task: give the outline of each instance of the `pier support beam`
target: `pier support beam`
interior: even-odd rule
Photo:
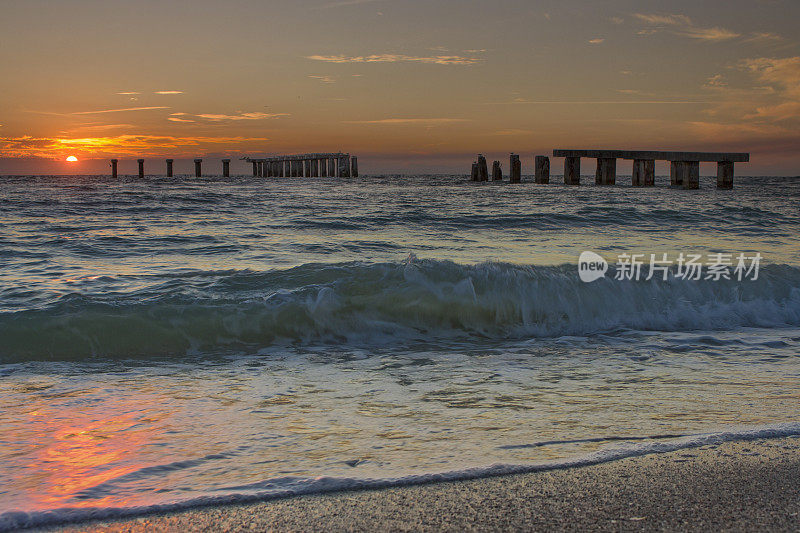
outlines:
[[[684,189],[699,189],[699,161],[678,161],[676,170],[678,179]]]
[[[358,160],[356,156],[352,156],[351,159],[351,177],[355,178],[359,177],[358,166]]]
[[[616,158],[597,158],[596,181],[596,185],[614,185],[616,176]]]
[[[564,164],[564,183],[568,185],[580,185],[580,157],[565,157]]]
[[[138,177],[141,179],[145,178],[144,177],[144,159],[139,159],[137,160],[138,164]]]
[[[492,181],[502,181],[503,177],[502,172],[500,161],[494,160],[492,167]]]
[[[511,153],[510,158],[510,162],[509,175],[511,183],[517,183],[521,182],[521,164],[519,155]]]
[[[222,159],[223,169],[223,177],[230,177],[230,159]]]
[[[319,161],[318,159],[314,159],[310,161],[311,169],[311,176],[314,177],[319,177]]]
[[[734,166],[734,162],[724,161],[717,162],[717,187],[720,189],[733,189]]]
[[[171,178],[172,176],[173,178],[173,159],[166,159],[166,176]]]
[[[548,184],[550,176],[550,161],[548,156],[535,156],[535,183],[542,184]]]
[[[333,158],[329,158],[328,161],[328,175],[331,177],[336,177],[337,175],[337,169],[338,171],[336,160]]]
[[[319,159],[319,163],[320,177],[328,177],[328,160],[325,158]]]
[[[679,162],[671,161],[670,164],[670,186],[680,186],[682,185],[679,174],[678,168]]]
[[[655,161],[648,159],[634,159],[632,170],[632,186],[654,186],[655,168]]]
[[[195,169],[195,177],[201,177],[202,172],[201,171],[201,167],[202,159],[194,159]]]
[[[479,153],[477,160],[478,168],[478,181],[488,181],[488,171],[486,157]]]
[[[349,177],[350,171],[350,156],[344,156],[339,158],[339,170],[338,168],[339,177]]]
[[[118,159],[111,159],[111,167],[112,179],[117,179],[118,175]]]
[[[253,161],[251,161],[252,165],[252,171],[253,177],[257,177],[258,170],[258,166],[257,162]]]
[[[473,162],[471,168],[471,181],[479,181],[478,174],[478,164],[477,162]]]

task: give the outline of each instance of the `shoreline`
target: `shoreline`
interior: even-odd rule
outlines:
[[[248,530],[295,531],[299,530],[352,531],[387,530],[399,531],[514,530],[742,530],[797,531],[800,524],[800,437],[779,438],[729,442],[628,458],[593,465],[540,472],[377,489],[314,494],[254,503],[220,505],[120,519],[98,520],[34,529],[28,531],[158,531]]]

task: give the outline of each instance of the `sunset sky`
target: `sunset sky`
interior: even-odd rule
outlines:
[[[3,1],[0,31],[0,173],[53,172],[105,172],[108,157],[153,159],[153,172],[161,171],[163,158],[238,157],[251,154],[346,151],[359,155],[362,172],[467,171],[475,152],[506,160],[509,151],[519,152],[528,168],[532,154],[549,154],[553,148],[629,148],[751,151],[752,163],[736,170],[738,174],[800,175],[800,44],[797,37],[800,3],[796,0],[654,1],[524,0],[189,0],[181,1],[123,0]],[[136,164],[127,160],[120,170],[133,173]],[[79,163],[64,162],[68,155],[78,156]]]

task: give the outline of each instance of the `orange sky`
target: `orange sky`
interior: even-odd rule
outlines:
[[[345,150],[360,155],[363,172],[467,170],[474,152],[503,157],[512,150],[526,158],[558,148],[595,147],[751,151],[752,163],[736,173],[800,174],[800,50],[794,25],[800,18],[800,4],[794,0],[737,0],[704,3],[675,0],[665,12],[663,2],[614,0],[600,4],[586,0],[553,1],[405,0],[325,0],[257,2],[171,1],[78,0],[56,3],[32,0],[4,5],[0,30],[0,173],[103,171],[109,157],[161,159]],[[64,164],[67,155],[78,156],[80,163]]]

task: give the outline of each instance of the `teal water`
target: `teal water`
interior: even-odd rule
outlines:
[[[468,183],[458,176],[390,176],[349,179],[111,179],[87,177],[0,177],[0,519],[0,525],[66,520],[80,510],[127,509],[313,490],[325,479],[328,486],[482,468],[497,463],[523,465],[581,457],[620,443],[672,441],[686,435],[798,423],[800,388],[800,179],[739,178],[734,191],[718,191],[705,181],[701,190],[645,189]],[[659,279],[617,280],[612,277],[620,254],[762,254],[758,278],[710,280]],[[589,249],[613,263],[607,277],[589,284],[578,279],[577,258]]]

